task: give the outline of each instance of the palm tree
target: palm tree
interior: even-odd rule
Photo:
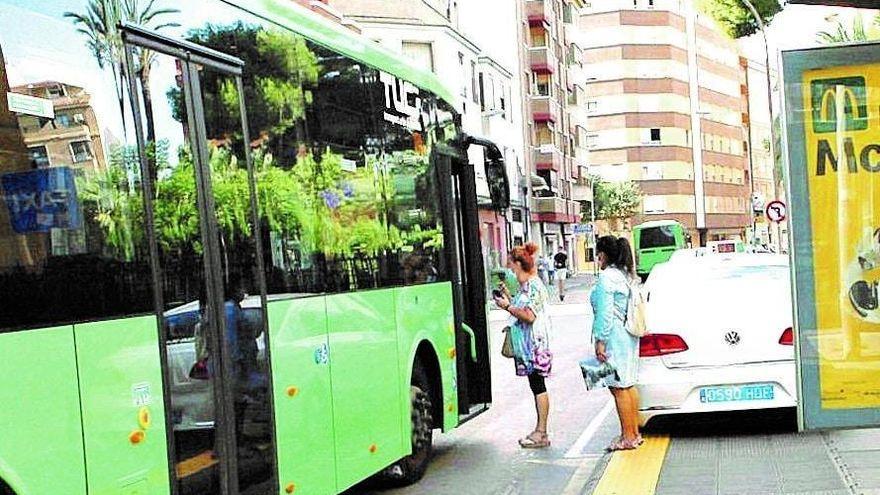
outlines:
[[[120,20],[121,8],[118,0],[90,0],[85,13],[65,12],[64,17],[72,20],[78,27],[77,31],[87,38],[87,45],[93,54],[100,68],[104,69],[109,66],[113,77],[119,108],[124,116],[124,68],[121,41],[117,28]]]
[[[861,42],[878,39],[877,33],[873,30],[865,25],[864,20],[861,14],[856,14],[853,18],[851,30],[846,27],[836,14],[826,19],[830,22],[833,20],[832,30],[817,33],[817,39],[820,43],[825,44],[845,43],[854,42]],[[880,13],[873,20],[874,25],[880,27]]]
[[[156,0],[149,0],[144,8],[140,9],[140,0],[124,0],[123,13],[126,21],[144,27],[157,31],[167,28],[180,27],[180,23],[172,22],[161,22],[161,18],[181,12],[177,9],[156,7]],[[155,62],[156,56],[155,51],[143,48],[139,48],[136,73],[141,85],[141,90],[145,112],[145,117],[147,125],[147,141],[155,144],[155,130],[150,83],[151,68]]]
[[[124,48],[118,26],[123,21],[156,30],[180,26],[174,22],[162,22],[162,18],[168,15],[179,13],[178,9],[156,7],[156,0],[117,0],[90,0],[85,13],[66,12],[63,16],[70,19],[78,26],[78,31],[87,38],[87,45],[101,68],[111,67],[121,112],[124,116],[124,95],[125,79]],[[141,83],[141,91],[145,112],[148,142],[155,142],[155,129],[150,86],[150,72],[155,59],[155,53],[151,50],[140,48],[137,54],[136,66],[132,68]]]

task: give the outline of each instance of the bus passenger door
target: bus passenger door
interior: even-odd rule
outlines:
[[[134,110],[142,176],[146,182],[144,204],[157,287],[156,304],[160,320],[160,354],[162,359],[172,490],[174,494],[278,493],[269,361],[269,338],[266,329],[266,295],[255,209],[255,198],[245,107],[242,102],[242,61],[185,41],[175,40],[135,26],[122,26],[127,67],[137,67],[141,60],[151,60],[151,77],[129,77],[128,86]]]
[[[449,271],[453,284],[453,297],[455,312],[457,376],[459,415],[462,422],[486,410],[491,402],[491,377],[488,326],[486,310],[486,288],[484,264],[478,231],[479,225],[477,206],[476,179],[473,166],[469,164],[464,150],[439,145],[434,148],[432,155],[440,186],[443,217],[443,228],[447,252],[447,260],[450,264]],[[471,343],[476,349],[476,361],[471,354]]]

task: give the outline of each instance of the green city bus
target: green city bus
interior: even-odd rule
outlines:
[[[668,261],[676,250],[685,248],[687,244],[686,231],[683,225],[673,220],[661,220],[642,223],[633,227],[633,241],[636,259],[636,267],[637,273],[644,281],[655,265]]]
[[[378,45],[287,0],[0,0],[0,180],[5,204],[0,209],[0,495],[93,494],[335,494],[377,474],[399,483],[418,481],[429,460],[434,429],[449,430],[489,408],[491,397],[484,273],[479,240],[475,172],[467,159],[469,146],[483,147],[493,206],[503,210],[510,202],[503,160],[494,144],[463,135],[453,96],[432,73],[419,70]]]

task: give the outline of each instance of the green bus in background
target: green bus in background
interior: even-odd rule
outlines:
[[[636,267],[637,273],[644,281],[655,265],[668,261],[674,252],[687,246],[686,232],[684,226],[678,222],[670,220],[662,220],[642,223],[633,227],[633,237],[636,260]]]
[[[486,409],[491,401],[485,282],[479,239],[475,172],[467,160],[469,146],[483,147],[494,207],[507,208],[509,189],[500,153],[493,144],[462,135],[453,97],[433,74],[416,69],[378,45],[285,0],[0,0],[0,180],[6,205],[0,205],[0,495],[93,494],[334,494],[378,473],[399,482],[416,482],[426,470],[434,429],[449,430]]]

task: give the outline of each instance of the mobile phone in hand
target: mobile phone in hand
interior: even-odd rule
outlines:
[[[500,290],[496,289],[493,289],[492,291],[492,295],[496,298],[502,298],[502,294]]]

